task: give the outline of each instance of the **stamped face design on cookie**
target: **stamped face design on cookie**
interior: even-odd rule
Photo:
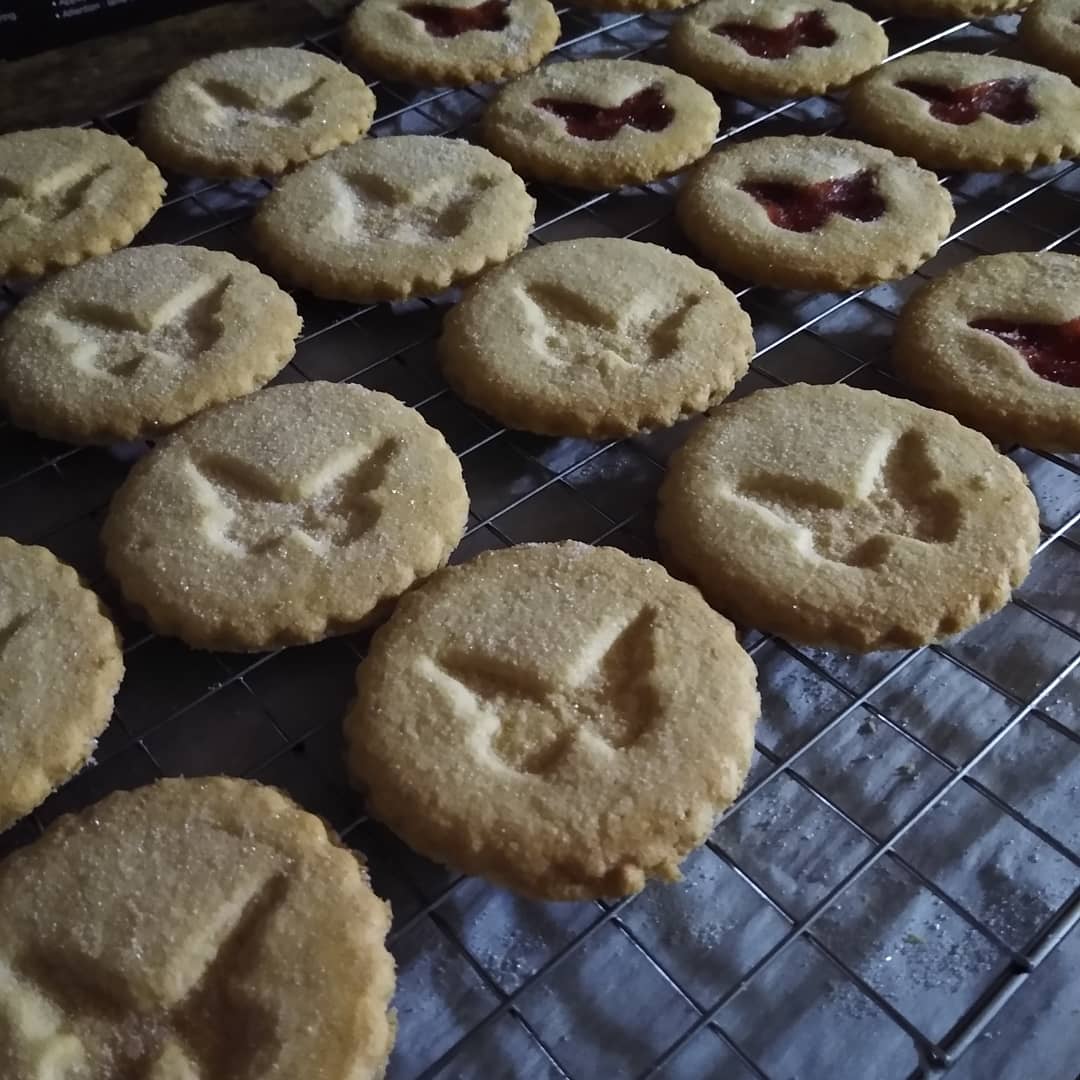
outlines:
[[[936,119],[959,126],[971,124],[985,114],[1012,125],[1020,125],[1032,122],[1040,114],[1029,93],[1029,84],[1025,79],[1005,78],[991,80],[954,89],[923,80],[907,80],[897,83],[898,87],[916,95],[928,103],[930,115]]]
[[[416,672],[439,687],[459,710],[474,718],[476,744],[488,748],[506,767],[523,774],[545,776],[556,772],[576,742],[601,755],[630,748],[661,720],[661,704],[653,683],[655,612],[647,607],[629,619],[611,618],[583,645],[572,666],[553,681],[538,680],[535,675],[480,656],[452,653],[436,661],[424,656],[417,661]]]
[[[143,305],[136,296],[131,306],[122,308],[107,304],[80,303],[66,314],[47,312],[42,321],[66,352],[69,362],[83,375],[135,376],[146,363],[172,367],[196,361],[216,344],[224,332],[219,311],[232,278],[201,275],[189,285],[165,296],[153,296]]]
[[[702,296],[692,293],[677,297],[666,311],[658,307],[659,297],[646,295],[617,312],[557,283],[538,282],[516,290],[515,295],[524,308],[530,332],[530,346],[545,360],[560,366],[573,363],[592,363],[604,372],[630,366],[644,367],[664,360],[678,350],[680,333],[689,315],[702,300]]]
[[[573,136],[594,141],[602,141],[615,137],[626,125],[647,132],[663,132],[672,122],[675,112],[665,101],[662,88],[658,86],[647,87],[628,97],[616,106],[605,107],[589,103],[552,98],[537,99],[534,104],[539,108],[559,116],[565,123],[567,132]]]
[[[1065,386],[1080,387],[1080,317],[1058,325],[1035,323],[1016,323],[998,319],[981,320],[968,324],[973,328],[990,334],[1019,352],[1033,372],[1041,378]]]
[[[763,473],[739,484],[733,497],[750,502],[789,532],[794,545],[803,554],[868,570],[880,568],[896,538],[909,538],[932,544],[947,543],[957,538],[961,513],[957,496],[939,487],[940,474],[929,458],[924,434],[910,430],[894,441],[887,436],[877,443],[864,461],[854,501],[824,486]]]
[[[773,28],[730,22],[720,23],[712,28],[712,32],[731,39],[750,55],[761,59],[787,59],[798,47],[823,48],[836,44],[837,36],[822,11],[816,10],[796,13],[785,27]]]
[[[30,224],[41,225],[59,221],[82,208],[86,203],[90,189],[95,182],[114,167],[108,163],[76,162],[36,179],[29,183],[21,183],[5,175],[0,165],[0,225],[20,220]]]
[[[270,96],[263,85],[256,93],[235,82],[217,78],[188,84],[188,93],[198,103],[206,120],[216,126],[245,126],[250,125],[283,126],[300,122],[310,117],[317,106],[315,97],[328,80],[321,76],[299,80],[285,80]]]
[[[110,972],[98,958],[92,967],[81,957],[32,948],[20,959],[18,980],[0,957],[0,1012],[10,1010],[14,1016],[43,1016],[52,1030],[43,1033],[13,1024],[15,1039],[31,1046],[47,1040],[49,1062],[75,1067],[86,1063],[87,1049],[76,1034],[61,1031],[62,1019],[84,1015],[90,1001],[109,1021],[109,1054],[113,1076],[190,1077],[245,1074],[258,1067],[263,1053],[254,1048],[274,1042],[276,1019],[270,1011],[245,993],[239,975],[251,953],[269,935],[274,917],[289,889],[285,877],[272,875],[254,880],[245,875],[219,913],[209,913],[204,940],[192,940],[175,959],[168,986],[155,987],[157,1000],[152,1002],[140,994],[137,1002],[131,1000],[134,989],[120,972]]]
[[[509,0],[484,0],[484,2],[468,7],[454,7],[421,2],[403,5],[402,11],[423,22],[426,31],[434,37],[443,38],[455,37],[468,31],[483,31],[496,32],[506,29],[510,22],[508,11]]]
[[[780,182],[749,182],[740,184],[740,189],[753,196],[765,209],[771,222],[781,228],[796,232],[810,232],[822,227],[834,213],[861,222],[876,221],[886,212],[886,203],[878,193],[876,175],[873,170],[864,170],[850,176],[802,185]]]
[[[366,446],[347,447],[328,461],[316,474],[283,484],[241,464],[219,456],[187,463],[188,476],[203,513],[200,527],[206,538],[214,547],[239,557],[267,554],[296,542],[319,556],[354,543],[375,527],[383,508],[376,494],[384,482],[386,469],[397,450],[397,441],[389,438],[373,450]]]

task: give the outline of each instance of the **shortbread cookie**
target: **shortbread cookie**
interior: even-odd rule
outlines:
[[[328,834],[325,825],[274,790],[248,781],[220,778],[167,780],[129,792],[116,793],[77,815],[62,817],[39,840],[0,863],[0,1074],[8,1080],[255,1080],[374,1080],[382,1076],[394,1036],[389,1010],[395,965],[383,942],[390,926],[389,907],[375,896],[356,857]]]
[[[828,0],[772,0],[766,5],[753,0],[706,0],[677,19],[669,35],[669,50],[673,65],[708,86],[741,95],[786,97],[819,95],[845,84],[885,60],[889,43],[884,31],[872,18],[847,4]]]
[[[127,597],[159,632],[176,635],[195,647],[244,651],[307,642],[356,629],[380,617],[395,597],[445,563],[463,532],[469,504],[459,464],[442,437],[416,412],[389,396],[349,384],[307,383],[267,389],[196,417],[138,463],[115,497],[103,530],[107,565]]]
[[[573,900],[635,893],[651,878],[677,880],[679,861],[708,836],[716,817],[736,796],[748,769],[759,706],[753,663],[739,645],[730,622],[711,611],[696,590],[670,578],[660,566],[611,549],[572,543],[527,545],[489,553],[443,573],[405,599],[375,640],[358,673],[359,696],[346,722],[349,773],[365,790],[373,812],[420,852],[537,898]]]
[[[550,0],[364,0],[345,25],[345,46],[362,64],[385,77],[421,84],[458,86],[501,79],[529,70],[554,48],[560,32],[560,23]]]
[[[34,277],[128,245],[161,205],[166,183],[145,155],[122,138],[91,129],[53,128],[22,131],[0,136],[0,278]]]
[[[1080,258],[1057,253],[1011,253],[981,257],[954,268],[925,286],[909,300],[898,320],[893,359],[898,371],[927,393],[932,403],[1002,442],[1021,442],[1032,447],[1055,451],[1080,451]]]
[[[447,316],[439,350],[446,380],[467,400],[509,426],[543,434],[594,438],[625,435],[644,429],[671,425],[684,414],[699,412],[725,397],[747,369],[755,347],[750,321],[732,294],[713,273],[660,247],[624,239],[590,238],[549,244],[522,254],[482,278]]]
[[[215,177],[275,175],[361,137],[369,129],[375,112],[375,96],[360,77],[327,57],[305,49],[270,47],[235,50],[203,58],[174,73],[145,104],[140,117],[139,141],[150,156],[163,165],[187,173]]]
[[[51,791],[81,767],[93,751],[97,739],[111,718],[113,700],[124,671],[117,632],[103,612],[97,595],[82,586],[75,571],[43,548],[25,546],[0,536],[0,831],[41,803]],[[0,980],[0,1045],[3,1041],[3,984]],[[13,1075],[0,1067],[0,1076]]]
[[[1025,576],[1039,538],[1037,507],[1020,470],[981,436],[945,414],[881,394],[840,385],[801,385],[762,391],[722,408],[695,432],[674,458],[660,493],[659,538],[672,564],[700,586],[708,599],[736,620],[797,642],[858,650],[914,647],[957,633],[1000,608]]]
[[[867,6],[876,13],[931,18],[975,18],[1005,14],[1025,8],[1031,0],[868,0]]]
[[[1003,56],[923,51],[902,57],[856,81],[847,99],[851,121],[870,139],[932,168],[1022,171],[1080,153],[1080,90],[1065,76]]]
[[[862,286],[906,276],[935,253],[955,217],[951,199],[933,174],[885,150],[856,141],[825,136],[786,136],[763,138],[726,147],[703,162],[680,192],[676,208],[678,221],[689,238],[720,267],[752,282],[797,289],[836,289]]]
[[[542,180],[595,190],[651,181],[674,172],[705,154],[716,136],[721,112],[709,92],[688,78],[661,66],[637,61],[592,59],[548,65],[519,79],[502,90],[487,109],[482,120],[483,140],[524,174]]]
[[[1037,62],[1065,74],[1075,81],[1080,79],[1080,0],[1037,0],[1023,15],[1019,30],[1020,41],[1025,51]]]
[[[133,248],[98,258],[48,280],[0,325],[0,397],[15,423],[46,436],[77,442],[107,442],[148,437],[174,426],[208,406],[246,394],[271,380],[291,358],[301,323],[293,299],[253,266],[227,253],[194,247],[164,245]]]
[[[487,151],[461,140],[424,136],[396,136],[369,140],[338,151],[288,177],[261,205],[253,224],[255,239],[276,274],[325,297],[352,301],[391,300],[436,293],[523,249],[534,220],[535,201],[508,165]]]

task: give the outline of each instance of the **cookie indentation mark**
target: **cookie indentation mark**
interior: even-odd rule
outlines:
[[[217,278],[205,275],[163,299],[140,306],[137,297],[131,307],[121,308],[107,304],[80,303],[68,314],[47,313],[42,321],[65,350],[69,361],[82,375],[129,377],[138,374],[146,364],[175,367],[196,362],[218,342],[224,332],[221,310],[225,294],[231,283],[231,277]]]
[[[422,22],[427,32],[435,37],[442,38],[454,37],[472,30],[495,32],[503,30],[510,24],[508,12],[509,0],[484,0],[484,2],[473,6],[463,7],[445,6],[428,3],[414,3],[405,5],[402,10]]]
[[[372,451],[366,446],[345,448],[314,475],[280,484],[230,458],[216,457],[187,462],[188,476],[203,513],[200,526],[205,538],[218,548],[238,556],[262,555],[297,544],[320,556],[357,542],[377,524],[383,509],[378,493],[385,480],[386,470],[397,449],[397,440],[389,439]]]
[[[458,711],[475,721],[475,744],[479,754],[492,754],[504,765],[520,773],[541,776],[555,772],[576,746],[592,753],[607,754],[631,748],[662,719],[662,702],[653,681],[656,661],[654,609],[646,608],[630,620],[611,619],[591,638],[555,685],[509,663],[473,654],[450,653],[437,662],[425,656],[417,663],[417,671],[441,689]]]
[[[885,560],[896,538],[907,538],[930,544],[950,543],[958,534],[962,515],[956,495],[939,487],[940,473],[929,457],[925,435],[910,430],[894,441],[884,437],[872,450],[865,462],[854,493],[844,494],[824,486],[783,475],[762,474],[738,485],[736,497],[750,502],[790,533],[795,546],[802,554],[865,569],[878,568]]]
[[[795,232],[811,232],[821,227],[835,214],[863,222],[876,221],[887,211],[886,203],[877,190],[876,173],[872,170],[864,170],[850,176],[803,185],[785,182],[748,182],[740,184],[740,189],[755,198],[766,211],[771,222],[778,227]]]
[[[76,162],[38,179],[31,185],[21,185],[7,178],[0,171],[0,226],[18,220],[35,225],[60,221],[84,206],[91,188],[97,180],[113,169],[113,165],[106,163],[94,165],[83,162]]]
[[[14,616],[5,623],[0,625],[0,660],[2,660],[6,649],[15,637],[30,621],[34,612],[24,612]]]
[[[570,135],[594,141],[603,141],[614,137],[626,126],[649,132],[660,132],[672,123],[674,112],[666,102],[661,88],[653,85],[635,93],[615,106],[605,107],[586,102],[572,101],[556,98],[542,98],[533,102],[537,107],[557,115],[563,120]]]
[[[1080,387],[1080,317],[1061,324],[1015,323],[998,319],[979,320],[968,324],[973,328],[990,334],[1019,352],[1034,373],[1043,379],[1066,386]]]
[[[786,59],[799,47],[824,48],[834,45],[838,37],[827,21],[825,13],[818,10],[797,13],[785,27],[771,28],[736,22],[724,22],[713,27],[712,32],[732,40],[751,56],[764,59]]]
[[[916,95],[928,103],[931,116],[944,122],[960,126],[971,124],[984,113],[1011,125],[1020,125],[1029,123],[1038,117],[1038,109],[1030,97],[1028,80],[1005,77],[954,89],[923,80],[906,80],[897,84],[900,88]]]
[[[189,93],[199,101],[206,119],[216,126],[257,124],[273,126],[282,126],[301,122],[309,118],[317,108],[316,96],[328,80],[324,76],[298,84],[294,81],[281,87],[272,100],[266,101],[266,94],[253,94],[240,85],[220,79],[210,79],[190,84]]]
[[[102,1030],[108,1032],[108,1057],[115,1077],[216,1077],[255,1078],[270,1063],[277,1035],[275,1015],[243,991],[243,980],[289,887],[283,877],[274,876],[259,884],[251,897],[236,897],[236,903],[209,922],[206,941],[197,942],[190,955],[177,958],[177,973],[182,979],[174,1000],[133,1000],[132,988],[98,962],[37,949],[19,960],[21,996],[25,1007],[58,1006],[65,1016],[99,1016]],[[78,1061],[84,1049],[73,1035],[56,1036],[72,1044],[67,1050]]]

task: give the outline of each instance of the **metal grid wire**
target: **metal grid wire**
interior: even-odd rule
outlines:
[[[257,656],[196,654],[127,620],[100,564],[96,536],[105,504],[141,448],[73,449],[0,425],[0,533],[50,546],[100,588],[122,622],[128,674],[94,764],[0,840],[0,852],[30,840],[57,814],[163,775],[227,772],[279,785],[328,821],[369,861],[376,890],[393,903],[399,1037],[389,1076],[834,1078],[1072,1076],[1079,1051],[1075,1015],[1080,908],[1080,607],[1073,582],[1080,580],[1080,457],[1010,449],[1040,498],[1042,542],[1031,576],[1003,613],[940,648],[854,658],[806,649],[751,632],[743,638],[758,664],[765,706],[750,780],[705,847],[687,861],[685,881],[612,904],[536,904],[425,862],[364,815],[344,779],[339,727],[365,637]],[[514,542],[572,537],[652,556],[652,500],[667,458],[696,422],[615,443],[544,439],[503,430],[450,395],[438,374],[432,348],[448,298],[358,308],[299,294],[305,337],[281,380],[346,379],[392,393],[420,410],[460,455],[472,500],[469,531],[455,559]],[[1080,170],[1067,162],[1022,176],[966,174],[945,178],[958,210],[954,232],[937,257],[909,280],[851,294],[812,295],[731,284],[754,320],[758,352],[737,393],[798,381],[841,381],[905,396],[889,371],[888,341],[896,311],[916,283],[980,252],[1051,249],[1080,254]],[[630,236],[689,253],[670,216],[676,180],[594,196],[533,184],[539,212],[532,243],[590,235]],[[167,201],[138,242],[192,242],[250,257],[243,224],[268,186],[263,182],[209,183],[170,176]],[[467,133],[491,90],[421,91],[380,81],[374,133]],[[670,17],[598,16],[567,8],[556,58],[641,55],[658,61]],[[722,140],[842,126],[840,99],[831,96],[769,107],[725,96]],[[1014,18],[947,27],[886,19],[893,56],[926,46],[1010,52]],[[105,130],[131,136],[135,107],[92,121]],[[302,45],[341,60],[337,36],[330,28]]]

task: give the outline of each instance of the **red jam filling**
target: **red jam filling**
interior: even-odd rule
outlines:
[[[1023,357],[1033,372],[1042,378],[1065,386],[1080,387],[1080,317],[1059,325],[1032,323],[1010,323],[1003,320],[987,319],[968,324],[974,329],[989,333],[1017,350]]]
[[[426,31],[434,37],[453,37],[470,30],[498,31],[506,28],[509,23],[507,11],[509,0],[485,0],[485,2],[471,7],[450,7],[427,3],[415,3],[406,5],[402,8],[406,13],[424,22]]]
[[[562,118],[570,135],[597,141],[611,139],[626,125],[645,131],[658,132],[669,126],[674,116],[674,110],[665,103],[661,87],[649,87],[627,98],[620,105],[605,107],[585,102],[568,101],[555,98],[544,98],[534,101],[535,105]]]
[[[900,88],[915,94],[930,104],[930,115],[939,120],[956,125],[972,124],[981,114],[987,114],[1010,124],[1026,124],[1037,118],[1038,110],[1030,98],[1027,81],[1019,79],[996,79],[956,89],[952,89],[936,84],[914,80],[905,81],[898,84]]]
[[[877,191],[875,173],[869,169],[850,176],[804,185],[779,182],[743,183],[741,189],[754,197],[765,209],[771,222],[781,228],[802,233],[813,231],[821,226],[834,214],[865,222],[876,220],[886,211],[886,204]]]
[[[833,45],[838,40],[822,11],[810,11],[796,14],[784,28],[769,28],[739,23],[722,23],[711,28],[714,33],[730,38],[751,56],[768,59],[783,59],[789,57],[794,50],[801,46],[821,48]]]

